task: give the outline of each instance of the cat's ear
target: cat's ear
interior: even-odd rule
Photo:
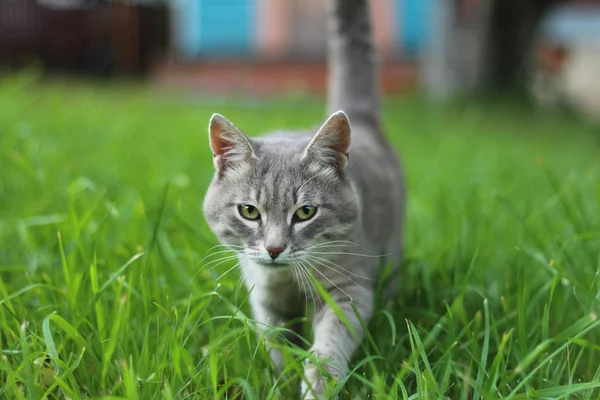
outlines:
[[[215,167],[220,170],[224,170],[227,166],[246,161],[254,155],[254,150],[248,138],[232,123],[220,114],[213,114],[210,120],[209,127],[210,146],[212,151]]]
[[[338,111],[330,116],[313,138],[309,144],[305,151],[305,156],[313,156],[335,166],[338,170],[343,170],[348,162],[348,156],[351,140],[351,129],[349,120],[346,114],[342,111]]]

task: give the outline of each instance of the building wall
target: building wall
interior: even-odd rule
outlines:
[[[320,0],[177,0],[174,5],[172,26],[175,55],[186,60],[220,58],[274,60],[280,59],[323,60],[326,50],[326,35],[325,2]],[[375,40],[380,53],[387,59],[413,59],[421,55],[426,44],[430,9],[433,0],[371,0],[371,5]]]

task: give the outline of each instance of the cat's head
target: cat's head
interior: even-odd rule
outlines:
[[[310,250],[329,242],[347,239],[353,230],[359,217],[359,200],[354,188],[345,176],[350,144],[350,124],[346,115],[341,111],[332,115],[311,139],[250,139],[223,116],[214,114],[209,125],[210,144],[216,171],[204,201],[204,213],[211,228],[223,244],[232,246],[247,259],[266,266],[277,267],[285,266],[304,258]]]

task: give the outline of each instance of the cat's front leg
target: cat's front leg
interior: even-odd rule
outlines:
[[[352,300],[347,296],[353,293],[332,293],[332,299],[336,301],[337,305],[350,325],[352,333],[348,328],[338,317],[333,309],[326,305],[315,314],[314,331],[314,342],[310,351],[318,358],[324,361],[323,366],[332,378],[339,380],[345,377],[348,372],[348,363],[364,334],[361,324],[352,306]],[[305,368],[305,379],[302,383],[302,394],[304,399],[324,399],[326,395],[327,383],[326,377],[322,375],[318,366],[308,359]],[[372,295],[367,295],[359,290],[353,298],[355,306],[364,322],[368,323],[373,312],[373,300]]]
[[[301,332],[302,326],[300,322],[295,323],[290,326],[290,321],[297,319],[301,316],[301,311],[295,306],[298,302],[291,303],[263,289],[255,288],[250,296],[250,300],[254,318],[257,323],[257,329],[267,337],[266,346],[269,353],[272,365],[276,367],[278,373],[282,373],[285,366],[282,351],[277,347],[272,345],[273,341],[279,339],[286,339],[292,342],[297,342],[297,337]],[[290,331],[276,335],[269,332],[272,327],[282,327],[287,325]]]

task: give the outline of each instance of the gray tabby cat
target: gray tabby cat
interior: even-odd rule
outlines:
[[[329,109],[331,115],[317,132],[279,132],[258,138],[249,138],[220,114],[213,115],[209,125],[210,141],[216,172],[205,198],[204,210],[208,223],[221,242],[237,252],[247,287],[251,289],[250,300],[255,319],[263,325],[276,326],[306,315],[305,301],[298,301],[299,296],[312,296],[314,306],[312,352],[326,363],[326,368],[333,378],[340,379],[348,373],[348,363],[364,333],[352,303],[367,323],[373,312],[376,280],[380,277],[382,263],[393,263],[395,279],[400,261],[401,235],[404,206],[403,179],[397,157],[381,130],[376,64],[367,0],[328,0],[330,86]],[[325,381],[314,364],[307,360],[302,391],[305,398],[319,398],[325,395]],[[350,332],[326,302],[319,298],[310,277],[318,281],[345,315],[354,332]],[[282,370],[283,359],[279,350],[271,349],[272,362]],[[397,288],[393,278],[387,294],[393,295]],[[388,253],[384,260],[379,255]]]

